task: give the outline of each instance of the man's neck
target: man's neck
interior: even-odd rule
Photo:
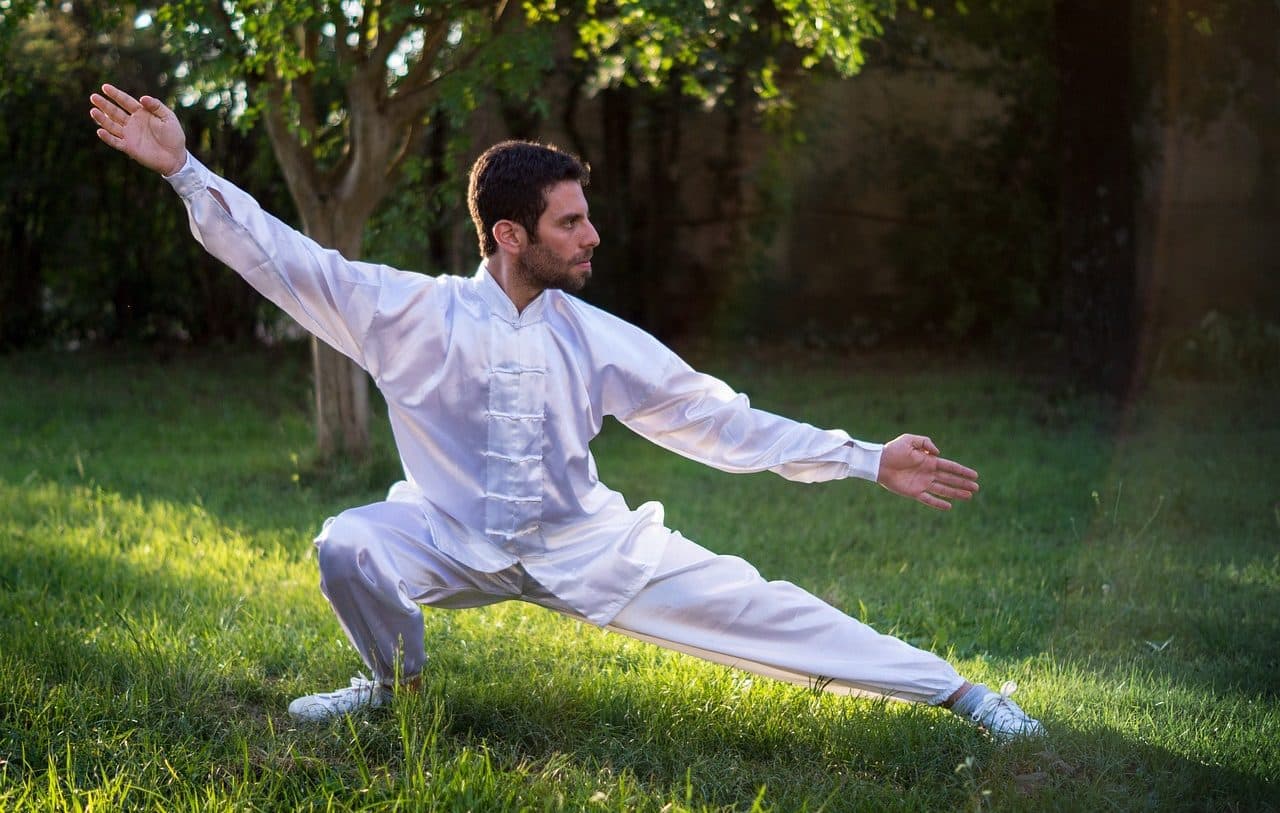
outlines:
[[[541,294],[543,289],[532,285],[515,272],[514,262],[506,262],[504,257],[500,253],[487,258],[485,262],[489,274],[512,302],[518,313],[523,311],[527,305]]]

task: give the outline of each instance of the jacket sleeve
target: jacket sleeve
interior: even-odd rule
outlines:
[[[860,442],[841,430],[825,430],[751,407],[748,398],[715,377],[697,372],[672,352],[654,341],[665,352],[660,357],[649,356],[658,372],[645,388],[649,392],[632,410],[616,416],[626,426],[660,446],[697,461],[728,472],[741,473],[771,471],[792,481],[816,482],[853,477],[876,480],[883,444]]]
[[[337,251],[328,250],[263,210],[249,194],[213,173],[189,153],[185,167],[166,179],[184,200],[192,234],[208,252],[240,274],[249,284],[296,320],[302,327],[376,375],[376,364],[364,344],[377,310],[379,294],[386,279],[396,272],[388,267],[346,260]]]

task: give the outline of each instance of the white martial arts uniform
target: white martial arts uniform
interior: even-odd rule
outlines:
[[[185,201],[193,233],[203,245],[308,330],[367,369],[383,394],[406,477],[383,502],[348,511],[330,520],[317,540],[323,588],[351,641],[379,680],[390,681],[397,659],[404,675],[417,674],[425,661],[420,605],[463,607],[521,598],[665,646],[786,680],[937,704],[964,683],[946,661],[871,629],[787,582],[766,582],[742,559],[714,555],[664,527],[662,505],[650,501],[631,511],[621,496],[600,482],[588,445],[607,414],[663,447],[729,472],[773,472],[800,482],[877,476],[881,447],[757,410],[720,380],[696,372],[649,334],[560,290],[545,290],[520,313],[482,265],[472,278],[424,276],[370,263],[346,261],[264,212],[252,198],[190,157],[182,170],[167,178]]]

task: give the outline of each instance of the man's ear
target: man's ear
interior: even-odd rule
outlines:
[[[504,219],[496,222],[492,229],[492,234],[499,247],[515,253],[522,251],[527,241],[527,236],[523,227],[514,221]]]

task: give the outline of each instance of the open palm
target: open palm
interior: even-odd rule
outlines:
[[[102,86],[104,95],[93,93],[90,98],[93,107],[89,114],[99,126],[97,134],[100,139],[150,169],[169,175],[181,169],[186,160],[185,135],[175,114],[154,97],[144,96],[139,100],[109,84]]]
[[[969,500],[978,489],[977,472],[956,462],[940,457],[938,449],[929,438],[917,435],[902,435],[884,446],[877,481],[888,490],[940,510],[950,509],[952,500]]]

